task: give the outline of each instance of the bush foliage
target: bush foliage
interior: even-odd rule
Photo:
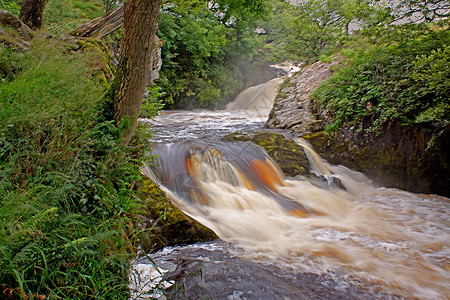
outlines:
[[[257,41],[253,23],[263,11],[263,1],[219,1],[213,8],[209,2],[194,0],[188,1],[165,1],[160,15],[158,34],[163,43],[162,52],[163,63],[160,76],[156,83],[164,93],[161,98],[165,102],[167,107],[212,108],[230,100],[244,85],[243,70],[239,69],[241,61],[252,61],[254,55],[257,51]]]
[[[341,66],[337,69],[332,77],[325,82],[316,90],[314,97],[321,106],[329,110],[333,117],[339,124],[350,126],[356,125],[361,127],[364,120],[371,120],[370,130],[378,130],[383,123],[389,120],[397,120],[406,125],[414,125],[425,123],[432,128],[441,128],[450,123],[450,74],[449,49],[450,35],[446,25],[442,28],[431,28],[427,25],[418,25],[410,24],[393,28],[380,33],[380,38],[366,50],[358,48],[342,51],[346,58]]]

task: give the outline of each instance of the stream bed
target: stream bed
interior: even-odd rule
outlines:
[[[172,200],[182,206],[185,213],[213,230],[221,239],[214,242],[166,248],[156,253],[136,257],[130,277],[133,299],[167,298],[180,299],[447,299],[450,294],[450,217],[449,199],[441,196],[415,194],[399,190],[373,187],[364,175],[341,166],[333,166],[324,161],[306,144],[302,144],[311,164],[314,173],[325,178],[337,178],[342,184],[342,188],[318,186],[304,178],[285,178],[262,150],[247,143],[229,145],[219,141],[224,135],[237,131],[260,131],[267,116],[247,112],[209,111],[165,111],[152,120],[140,120],[150,123],[155,132],[154,140],[161,167],[154,170],[172,196]]]

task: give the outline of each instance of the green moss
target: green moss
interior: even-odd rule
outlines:
[[[186,215],[179,209],[171,203],[164,193],[151,180],[144,180],[139,190],[141,199],[145,202],[145,208],[142,213],[147,229],[140,234],[140,245],[147,251],[155,251],[169,245],[186,244],[204,241],[210,241],[218,238],[214,232]]]
[[[100,84],[106,88],[108,88],[113,78],[116,69],[112,66],[111,62],[113,58],[106,45],[101,41],[93,39],[84,39],[82,40],[78,40],[78,45],[79,43],[81,49],[87,51],[91,51],[95,52],[95,60],[90,60],[90,65],[91,69],[95,72]]]
[[[251,135],[243,133],[234,133],[227,136],[224,140],[231,141],[250,141],[264,148],[272,159],[277,163],[286,176],[309,175],[309,165],[307,157],[302,148],[290,139],[286,138],[281,134],[270,132],[258,132],[257,134]]]
[[[314,133],[313,133],[302,136],[302,138],[309,142],[313,147],[316,151],[323,153],[327,153],[327,147],[330,143],[330,135],[324,132],[316,132]]]
[[[75,9],[77,9],[88,19],[94,19],[101,16],[105,13],[105,9],[101,1],[99,0],[72,0],[73,5]]]

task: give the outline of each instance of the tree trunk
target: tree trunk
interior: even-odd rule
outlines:
[[[39,29],[41,27],[42,23],[44,9],[48,1],[49,0],[24,0],[22,4],[20,12],[19,17],[22,21],[25,24],[33,30]]]
[[[147,82],[147,77],[152,66],[152,52],[155,47],[155,36],[157,28],[158,15],[160,10],[161,0],[127,0],[124,5],[124,28],[121,52],[117,73],[113,83],[114,93],[114,107],[113,116],[116,123],[124,122],[127,126],[123,135],[127,144],[130,140],[136,124],[137,118],[142,102],[143,96]]]
[[[89,21],[81,25],[74,30],[71,34],[78,37],[91,37],[96,39],[100,39],[110,34],[119,28],[123,25],[123,16],[124,10],[122,5],[116,9],[98,18]]]

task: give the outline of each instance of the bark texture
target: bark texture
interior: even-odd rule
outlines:
[[[34,30],[41,28],[42,22],[44,9],[48,1],[49,0],[24,0],[22,4],[19,16],[20,20],[29,27]]]
[[[158,16],[161,4],[161,0],[128,0],[124,5],[124,18],[123,20],[124,28],[121,53],[118,69],[113,86],[114,88],[114,109],[113,114],[114,120],[118,123],[126,121],[129,122],[123,136],[128,143],[133,133],[147,82],[147,77],[152,66],[152,53],[155,46],[155,36],[157,29]]]
[[[98,18],[89,21],[81,25],[72,32],[71,34],[77,37],[91,37],[96,39],[100,39],[110,34],[119,28],[123,25],[123,19],[124,9],[123,5],[114,10]]]

